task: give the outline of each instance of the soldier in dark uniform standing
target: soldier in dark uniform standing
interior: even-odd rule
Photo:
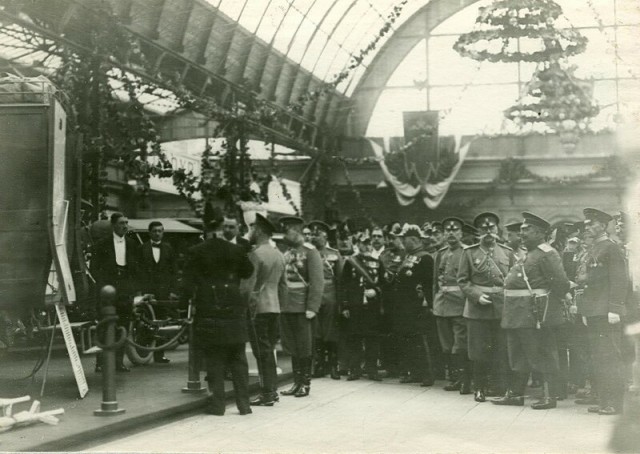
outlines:
[[[248,389],[248,369],[245,346],[249,338],[247,330],[247,317],[248,299],[240,291],[240,281],[250,277],[253,271],[253,266],[247,255],[246,249],[217,237],[213,237],[190,249],[185,278],[188,288],[192,289],[195,306],[195,318],[194,323],[195,343],[201,352],[206,363],[207,377],[212,395],[205,410],[208,414],[223,415],[225,411],[225,392],[224,387],[225,369],[230,369],[232,377],[237,408],[242,416],[251,412]],[[215,226],[219,231],[223,225],[219,223]]]
[[[585,257],[586,265],[586,274],[581,281],[583,292],[582,296],[578,301],[578,311],[582,316],[587,328],[591,360],[594,366],[595,380],[600,404],[588,409],[592,412],[596,412],[602,415],[613,415],[623,412],[623,400],[625,387],[622,352],[622,319],[626,314],[625,302],[628,290],[628,278],[624,254],[621,248],[607,237],[606,229],[613,216],[592,208],[583,209],[585,220],[585,228],[594,239],[593,246]]]
[[[524,392],[529,375],[532,369],[541,373],[547,389],[543,398],[531,405],[534,410],[556,408],[556,397],[558,393],[558,376],[559,372],[557,343],[554,328],[564,323],[563,300],[570,286],[562,265],[562,261],[558,252],[546,242],[551,224],[532,213],[524,212],[521,233],[523,243],[527,250],[526,258],[512,267],[505,281],[505,302],[501,326],[506,330],[510,365],[512,370],[511,386],[504,397],[493,401],[494,404],[524,406]]]
[[[393,289],[396,275],[406,255],[401,235],[402,229],[400,224],[396,223],[391,226],[389,233],[387,245],[379,258],[381,262],[384,272],[382,276],[381,286],[382,292],[385,296],[381,318],[381,326],[380,353],[382,365],[386,373],[386,377],[391,378],[397,377],[399,373],[398,365],[399,358],[398,343],[393,332],[392,307],[394,294]]]
[[[332,379],[339,380],[340,376],[338,372],[338,322],[339,318],[338,301],[339,287],[343,264],[343,259],[338,250],[328,247],[328,236],[330,228],[325,222],[315,220],[306,226],[311,230],[311,242],[317,249],[323,262],[324,286],[321,305],[316,320],[315,335],[314,378],[324,377],[328,371]]]
[[[420,382],[422,386],[432,386],[434,381],[429,344],[426,337],[427,323],[427,317],[431,316],[434,267],[432,257],[424,248],[422,242],[422,233],[419,226],[405,224],[402,233],[406,255],[395,277],[395,283],[391,297],[392,301],[389,305],[392,312],[393,330],[399,342],[400,358],[400,369],[403,374],[400,383]]]
[[[467,298],[463,314],[467,322],[467,331],[469,359],[473,362],[473,371],[476,401],[484,403],[489,387],[489,378],[493,369],[493,394],[505,392],[508,368],[505,334],[500,327],[504,303],[503,288],[506,275],[516,260],[510,247],[498,243],[498,231],[499,217],[494,213],[486,212],[478,215],[474,220],[474,225],[480,232],[480,243],[466,247],[459,266],[458,283]]]
[[[364,370],[370,380],[381,381],[377,369],[377,362],[379,354],[380,324],[380,318],[382,310],[382,294],[380,286],[381,277],[384,273],[380,260],[373,256],[368,239],[361,237],[358,245],[360,253],[346,258],[343,274],[343,285],[341,295],[341,312],[346,321],[346,332],[349,355],[349,375],[347,380],[351,381],[359,379],[361,375],[361,365],[364,359]]]
[[[301,218],[293,216],[285,216],[279,220],[285,235],[283,240],[289,248],[285,253],[285,273],[287,285],[287,298],[281,304],[281,334],[283,347],[291,356],[294,382],[290,390],[280,392],[286,396],[304,397],[309,395],[310,390],[313,346],[313,320],[317,315],[320,309],[324,287],[323,263],[319,252],[312,244],[305,242],[302,233],[304,222]]]
[[[466,299],[457,281],[459,267],[463,253],[461,241],[463,221],[455,216],[443,220],[445,239],[448,245],[438,251],[435,258],[435,294],[433,306],[433,313],[436,317],[437,331],[444,356],[449,358],[450,374],[454,381],[443,388],[447,391],[458,391],[462,394],[469,394],[471,390],[471,378],[472,370],[467,351],[467,328],[463,313]]]

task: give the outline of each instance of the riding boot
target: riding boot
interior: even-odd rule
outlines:
[[[313,378],[321,378],[325,376],[326,372],[326,367],[325,354],[326,356],[325,347],[325,343],[320,339],[315,339],[315,351],[313,361],[314,365],[313,370]]]
[[[472,362],[468,358],[466,352],[462,352],[464,353],[460,353],[462,366],[461,373],[461,381],[460,394],[464,395],[472,393],[471,387],[472,377]]]
[[[446,391],[458,391],[461,389],[463,378],[463,370],[462,359],[459,354],[451,354],[450,357],[449,367],[450,372],[449,376],[453,379],[447,384],[442,388]]]
[[[300,380],[301,385],[298,389],[294,395],[294,397],[304,397],[308,396],[310,392],[311,376],[311,367],[312,359],[310,356],[305,358],[300,358],[301,367],[301,371]]]
[[[337,344],[333,343],[329,345],[329,356],[330,378],[336,380],[340,380],[340,375],[338,369],[338,363]]]
[[[286,396],[295,395],[302,386],[301,369],[301,361],[298,357],[292,356],[291,359],[293,373],[294,379],[293,383],[290,389],[285,391],[280,392],[281,395]]]

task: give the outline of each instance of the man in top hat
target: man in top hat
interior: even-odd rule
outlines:
[[[339,380],[338,365],[338,301],[339,287],[343,264],[343,259],[338,250],[329,247],[328,238],[330,227],[324,222],[316,220],[309,223],[308,227],[311,231],[311,242],[317,249],[322,260],[324,279],[324,289],[320,308],[318,313],[315,332],[315,361],[314,377],[319,378],[329,372],[332,379]]]
[[[422,241],[422,230],[416,225],[405,224],[402,233],[406,255],[395,276],[392,293],[387,300],[392,311],[393,331],[399,343],[400,357],[400,368],[403,374],[401,383],[421,382],[421,386],[432,386],[434,382],[430,350],[427,340],[426,333],[428,325],[427,317],[431,315],[434,265],[432,257],[424,247]]]
[[[342,276],[341,307],[341,315],[345,318],[344,331],[348,356],[348,381],[359,380],[361,373],[361,366],[364,360],[364,368],[368,378],[375,381],[379,381],[377,362],[379,354],[380,326],[380,317],[383,310],[381,284],[384,272],[380,260],[374,256],[368,236],[363,235],[359,237],[358,248],[358,253],[346,259]]]
[[[524,392],[529,375],[533,369],[542,374],[543,379],[546,384],[545,397],[530,405],[534,409],[548,409],[555,408],[558,394],[558,376],[559,372],[557,343],[554,328],[564,323],[563,308],[563,300],[570,287],[558,252],[546,242],[549,233],[550,225],[547,221],[531,213],[524,212],[521,233],[523,243],[528,252],[525,259],[517,263],[509,272],[505,281],[505,302],[502,321],[502,326],[507,333],[509,360],[512,371],[511,385],[505,396],[492,402],[501,405],[524,405]]]
[[[399,223],[395,223],[390,226],[388,234],[387,246],[380,257],[381,266],[384,270],[383,278],[381,282],[381,286],[382,292],[385,296],[385,307],[392,303],[393,287],[395,284],[395,277],[406,255],[401,234],[402,232],[402,227]],[[398,376],[398,362],[399,358],[398,347],[398,343],[393,333],[392,326],[392,311],[384,309],[381,318],[381,330],[380,353],[382,365],[388,378],[394,378]]]
[[[460,262],[457,281],[466,298],[463,315],[467,321],[467,333],[469,358],[473,363],[473,371],[475,391],[474,399],[478,402],[484,402],[489,388],[489,376],[493,370],[493,393],[501,392],[506,386],[508,370],[505,335],[500,326],[504,301],[503,290],[506,275],[515,262],[515,256],[509,247],[498,242],[498,232],[499,218],[495,213],[485,212],[476,216],[473,223],[480,234],[480,242],[465,248]]]
[[[323,261],[316,247],[305,241],[302,232],[304,222],[301,218],[294,216],[286,216],[279,219],[285,235],[283,241],[289,247],[285,254],[285,273],[287,288],[287,298],[281,304],[281,333],[283,347],[291,354],[292,368],[294,375],[294,382],[290,390],[280,392],[286,396],[304,397],[309,395],[310,390],[313,346],[313,321],[320,309],[324,288]]]
[[[435,260],[435,294],[433,306],[433,313],[436,317],[437,330],[441,347],[445,357],[445,361],[449,366],[450,378],[452,382],[444,387],[445,391],[458,391],[462,394],[470,394],[471,380],[471,366],[467,352],[467,329],[463,314],[465,302],[465,297],[456,280],[463,251],[461,240],[464,221],[456,217],[444,218],[443,223],[447,245],[436,253]]]
[[[602,415],[611,415],[620,413],[623,409],[624,383],[622,348],[622,319],[626,314],[625,302],[628,289],[628,278],[624,254],[621,248],[608,237],[606,230],[613,216],[596,209],[586,207],[583,211],[585,218],[585,229],[593,238],[593,245],[585,257],[586,268],[577,280],[583,289],[582,297],[577,300],[579,311],[587,327],[591,358],[599,401],[599,405],[590,408],[590,412],[597,412]]]
[[[251,405],[264,406],[273,406],[279,399],[277,391],[277,367],[274,351],[279,336],[280,304],[286,296],[285,263],[283,254],[271,244],[271,238],[276,229],[270,221],[260,214],[256,212],[254,223],[250,225],[250,242],[256,246],[248,256],[254,267],[254,273],[247,283],[249,294],[249,334],[252,350],[257,362],[261,380],[261,393],[257,398],[251,401]]]

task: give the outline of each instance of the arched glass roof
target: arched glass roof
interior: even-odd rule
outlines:
[[[401,5],[401,0],[206,0],[212,5],[282,53],[324,81],[330,81],[348,66],[353,56],[357,56],[373,40],[385,23],[395,7]],[[350,73],[349,77],[340,83],[337,90],[350,95],[378,50],[392,35],[395,30],[414,13],[429,2],[429,0],[407,0],[399,16],[388,33],[378,42],[375,50],[367,55],[362,65]]]

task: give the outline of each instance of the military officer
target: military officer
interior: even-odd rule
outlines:
[[[401,234],[402,230],[402,226],[398,223],[394,223],[389,230],[388,237],[388,243],[380,258],[381,263],[384,270],[381,283],[382,292],[385,296],[383,303],[384,305],[381,317],[381,326],[380,353],[382,365],[388,378],[394,378],[398,376],[398,362],[399,358],[398,347],[398,342],[393,333],[392,324],[392,312],[391,307],[396,274],[406,255]]]
[[[287,285],[287,298],[281,304],[281,333],[283,348],[291,354],[292,368],[294,376],[294,382],[290,390],[280,392],[286,396],[305,397],[310,393],[313,336],[312,327],[313,321],[320,309],[324,287],[323,263],[319,252],[312,244],[305,242],[302,232],[304,222],[301,218],[293,216],[284,216],[280,220],[284,234],[283,242],[287,244],[288,249],[285,253],[285,273]]]
[[[434,251],[437,251],[446,245],[446,241],[445,237],[446,235],[444,229],[444,223],[439,221],[435,221],[431,223],[430,233],[432,240],[433,244],[432,246]]]
[[[462,243],[465,245],[473,245],[477,243],[477,239],[479,234],[475,227],[467,223],[465,223],[462,230],[463,234],[462,239]]]
[[[328,236],[330,228],[325,222],[315,220],[306,226],[311,230],[311,241],[320,254],[323,263],[324,287],[320,309],[317,318],[315,333],[315,364],[314,377],[318,378],[323,377],[327,372],[327,367],[332,379],[339,380],[338,365],[338,298],[340,278],[344,261],[338,250],[328,247]]]
[[[500,219],[495,213],[485,212],[476,216],[473,223],[480,233],[480,242],[465,248],[460,262],[457,281],[466,298],[463,315],[467,321],[467,333],[469,358],[473,363],[475,393],[474,397],[477,402],[485,402],[490,372],[494,370],[494,392],[503,392],[508,372],[506,348],[506,340],[500,326],[503,307],[503,289],[505,277],[516,260],[512,251],[508,246],[499,243],[498,228]]]
[[[471,380],[471,366],[467,352],[467,329],[463,314],[465,302],[465,297],[456,280],[463,251],[461,240],[464,221],[456,217],[450,217],[443,220],[446,244],[448,245],[438,251],[435,258],[435,294],[433,306],[433,312],[436,317],[437,330],[441,347],[444,354],[449,359],[450,373],[453,382],[443,387],[447,391],[458,391],[462,394],[470,394]]]
[[[392,320],[394,333],[399,342],[400,358],[400,368],[403,373],[400,383],[420,382],[422,386],[432,386],[434,382],[430,350],[426,337],[427,319],[431,314],[432,300],[433,276],[434,270],[432,257],[424,248],[422,241],[422,233],[420,227],[416,225],[404,224],[402,234],[406,255],[396,274],[391,299]]]
[[[526,254],[526,249],[522,245],[522,241],[520,237],[520,230],[522,223],[520,222],[514,222],[509,224],[505,225],[506,237],[506,243],[513,251],[517,259],[522,259]]]
[[[585,229],[593,238],[593,244],[585,257],[586,270],[577,280],[583,289],[582,297],[578,299],[578,311],[582,316],[586,325],[591,357],[594,369],[599,405],[588,408],[592,412],[597,412],[602,415],[614,415],[623,411],[624,383],[622,348],[622,319],[626,314],[625,302],[628,289],[628,278],[624,254],[620,247],[607,237],[606,229],[613,216],[598,210],[586,207],[583,211],[585,218]]]
[[[343,277],[343,292],[341,292],[341,312],[346,321],[346,331],[349,361],[349,374],[347,380],[351,381],[359,379],[361,374],[361,365],[364,358],[364,370],[370,380],[381,381],[377,369],[377,362],[379,354],[380,326],[380,318],[382,311],[382,294],[380,284],[384,270],[379,259],[374,256],[369,239],[366,234],[359,237],[358,254],[348,257],[345,262]]]
[[[558,394],[558,376],[559,372],[557,343],[554,328],[564,323],[563,300],[570,287],[569,281],[564,271],[559,253],[546,242],[549,233],[550,225],[547,221],[529,212],[522,212],[524,220],[521,229],[523,243],[527,250],[526,258],[518,262],[509,272],[505,281],[505,302],[501,326],[506,330],[510,366],[512,370],[511,386],[503,398],[492,401],[496,405],[524,405],[524,393],[529,374],[533,369],[541,374],[546,385],[545,396],[530,406],[534,409],[548,409],[555,408]]]

